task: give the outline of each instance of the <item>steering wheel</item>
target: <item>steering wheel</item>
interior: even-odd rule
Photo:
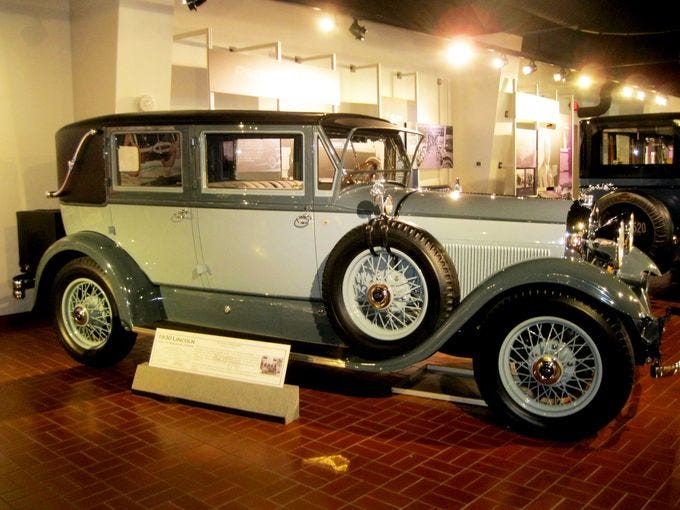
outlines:
[[[381,169],[381,163],[380,159],[372,155],[360,164],[351,172],[344,175],[342,181],[343,187],[353,184],[360,183],[370,183],[375,177],[376,172]]]
[[[374,156],[371,156],[365,160],[365,161],[358,165],[354,172],[354,173],[358,174],[362,174],[354,177],[355,182],[361,182],[368,183],[374,180],[376,172],[380,169],[381,165],[380,159]]]

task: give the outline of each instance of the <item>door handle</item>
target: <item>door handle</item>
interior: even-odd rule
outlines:
[[[189,209],[185,208],[181,208],[179,209],[173,213],[172,217],[172,221],[175,222],[179,222],[191,218],[191,212]]]
[[[302,228],[307,227],[310,223],[312,219],[312,215],[307,212],[303,214],[294,219],[294,226],[297,228]]]

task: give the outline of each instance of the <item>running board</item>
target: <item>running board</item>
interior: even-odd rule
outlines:
[[[458,364],[448,365],[436,365],[428,364],[416,371],[400,383],[392,387],[393,393],[433,399],[484,407],[488,406],[480,395],[474,380],[472,368]]]

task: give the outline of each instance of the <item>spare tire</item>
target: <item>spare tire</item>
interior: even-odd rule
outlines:
[[[670,213],[665,205],[659,200],[653,197],[638,193],[626,191],[615,191],[600,198],[596,204],[599,210],[600,225],[605,225],[609,220],[614,220],[610,226],[604,227],[598,232],[601,236],[615,240],[619,222],[617,218],[627,221],[632,212],[635,222],[634,245],[651,257],[658,266],[662,268],[668,266],[672,253],[672,249],[674,226]]]
[[[339,336],[360,356],[370,359],[386,358],[408,351],[426,339],[446,320],[460,300],[459,280],[454,265],[441,244],[424,230],[393,219],[381,218],[355,228],[346,234],[330,253],[325,266],[322,284],[323,297],[330,321]]]

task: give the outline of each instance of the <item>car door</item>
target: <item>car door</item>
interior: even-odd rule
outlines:
[[[245,132],[237,127],[220,129],[210,128],[198,129],[196,133],[200,155],[200,207],[196,211],[202,258],[206,271],[208,289],[223,293],[278,298],[308,299],[320,295],[315,251],[312,203],[312,187],[305,182],[304,170],[306,163],[305,139],[309,134],[306,128],[297,128],[271,126]]]
[[[137,126],[108,129],[109,150],[111,163],[111,189],[109,203],[111,218],[109,234],[124,250],[128,252],[151,281],[159,285],[189,287],[202,287],[204,272],[196,254],[194,222],[194,211],[188,204],[189,183],[188,172],[190,153],[187,129],[170,126],[152,127]]]

